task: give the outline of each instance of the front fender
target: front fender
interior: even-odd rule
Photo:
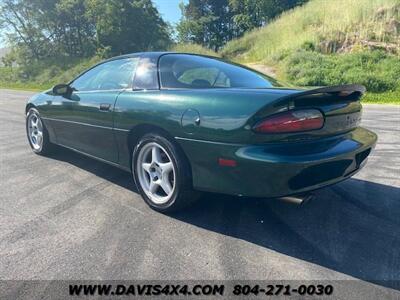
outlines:
[[[39,113],[41,117],[52,117],[50,116],[49,115],[49,106],[53,104],[52,103],[54,97],[51,93],[50,95],[50,90],[40,93],[36,94],[30,97],[27,101],[25,108],[25,115],[26,115],[29,109],[33,107],[38,110]],[[46,129],[47,129],[49,136],[51,142],[56,143],[56,135],[53,128],[52,127],[50,122],[46,121],[46,119],[41,119],[44,124]]]

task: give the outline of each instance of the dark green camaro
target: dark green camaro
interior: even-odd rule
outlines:
[[[26,107],[26,126],[29,143],[35,153],[45,154],[54,149],[53,145],[60,145],[120,167],[132,173],[140,194],[150,206],[160,211],[169,211],[185,206],[196,198],[196,191],[206,191],[254,197],[282,197],[290,195],[306,195],[309,191],[338,182],[351,176],[361,169],[376,142],[376,134],[359,126],[361,111],[360,99],[365,90],[364,86],[350,85],[304,90],[283,87],[276,81],[250,69],[214,58],[189,54],[152,52],[120,56],[103,62],[86,71],[68,84],[61,84],[30,99]]]

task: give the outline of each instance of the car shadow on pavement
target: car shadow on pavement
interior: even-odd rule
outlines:
[[[316,199],[302,206],[282,202],[275,199],[266,200],[260,199],[238,198],[219,195],[205,194],[197,204],[189,209],[172,215],[175,218],[202,228],[247,241],[269,249],[331,269],[360,279],[391,288],[400,289],[400,188],[375,183],[356,179],[350,179],[341,183],[315,192]]]
[[[204,193],[198,202],[190,208],[168,215],[171,217],[198,227],[242,240],[303,260],[364,280],[400,290],[400,188],[357,179],[350,179],[338,184],[316,191],[314,200],[304,205],[299,206],[272,199],[241,198],[223,195]],[[103,163],[92,160],[68,150],[62,149],[51,158],[67,162],[115,184],[138,193],[129,173]]]
[[[97,160],[75,152],[58,146],[56,151],[47,157],[49,158],[68,163],[93,174],[108,181],[118,185],[124,188],[131,190],[136,193],[138,193],[136,186],[134,182],[130,173],[126,171],[113,166],[102,162]]]

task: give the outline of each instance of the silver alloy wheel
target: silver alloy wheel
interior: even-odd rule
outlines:
[[[28,136],[32,145],[32,146],[35,150],[39,150],[42,148],[43,142],[43,125],[41,120],[38,115],[34,112],[35,113],[31,113],[28,117],[27,123],[28,127]]]
[[[136,170],[140,186],[152,202],[156,204],[163,204],[169,201],[174,193],[176,182],[175,174],[176,174],[174,165],[168,153],[162,146],[155,142],[150,142],[142,147],[138,155],[136,166]]]

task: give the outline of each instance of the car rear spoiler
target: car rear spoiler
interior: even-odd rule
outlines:
[[[357,84],[349,84],[345,85],[338,85],[319,88],[308,90],[302,92],[291,94],[279,99],[279,102],[283,101],[287,101],[289,99],[293,100],[304,99],[310,99],[308,100],[319,98],[317,99],[325,98],[323,99],[329,98],[330,101],[339,100],[339,101],[344,100],[356,101],[360,99],[362,95],[366,92],[365,86]]]
[[[278,99],[271,104],[267,105],[262,108],[253,116],[252,120],[257,120],[267,115],[290,109],[301,107],[310,107],[308,106],[316,107],[323,105],[346,103],[359,101],[362,96],[366,91],[366,88],[362,85],[352,84],[350,85],[341,85],[325,87],[295,92],[286,95]]]
[[[338,96],[341,97],[345,97],[350,95],[354,93],[358,94],[360,98],[366,91],[366,87],[362,85],[352,84],[350,85],[341,85],[325,87],[308,90],[301,92],[289,95],[283,98],[289,98],[293,99],[302,98],[306,96],[315,95],[325,94]]]

